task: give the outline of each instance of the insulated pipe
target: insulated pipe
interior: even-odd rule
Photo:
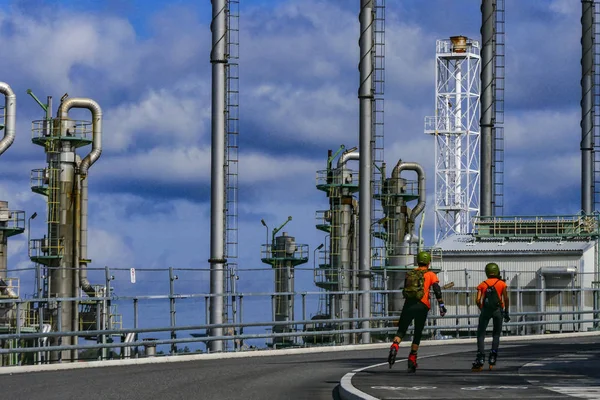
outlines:
[[[360,153],[355,149],[357,148],[353,148],[346,151],[342,154],[338,160],[337,165],[338,169],[344,166],[348,161],[353,160],[357,161],[360,160]]]
[[[99,105],[94,100],[86,98],[69,98],[61,103],[58,114],[59,117],[62,121],[68,119],[68,113],[71,108],[82,108],[90,110],[92,114],[92,125],[93,137],[92,150],[82,161],[80,167],[80,174],[84,179],[87,175],[88,168],[95,163],[102,153],[102,111]]]
[[[88,179],[80,179],[81,190],[80,195],[80,230],[79,253],[79,284],[82,290],[90,297],[95,297],[95,290],[90,283],[87,277],[87,272],[88,255],[87,251],[88,245]]]
[[[493,85],[494,79],[494,44],[495,12],[496,0],[482,0],[481,10],[482,16],[482,20],[481,33],[482,37],[481,60],[481,79],[480,116],[480,127],[481,131],[480,146],[480,216],[493,216],[494,211],[492,206],[493,198],[493,173],[492,169],[493,161],[493,145],[494,89]]]
[[[360,60],[359,69],[360,73],[359,100],[359,151],[361,155],[359,170],[359,199],[360,203],[359,226],[359,290],[363,292],[359,296],[359,312],[361,318],[371,318],[371,304],[370,300],[371,278],[370,264],[371,252],[371,214],[372,188],[371,184],[372,154],[371,144],[372,136],[372,110],[374,98],[373,87],[373,45],[374,15],[373,0],[361,0],[361,7],[359,16],[360,24]],[[362,344],[371,343],[370,332],[362,332]],[[361,321],[361,329],[369,329],[369,320]]]
[[[16,120],[16,97],[10,86],[6,83],[0,81],[0,93],[4,94],[5,98],[5,118],[4,137],[0,141],[0,155],[4,153],[12,144],[15,138]]]
[[[581,20],[582,28],[582,36],[581,40],[582,48],[582,57],[581,61],[582,71],[581,86],[582,90],[581,109],[581,141],[580,145],[581,157],[581,208],[585,214],[591,214],[594,210],[594,165],[593,161],[594,155],[593,149],[594,145],[593,128],[594,121],[593,108],[593,99],[594,55],[594,35],[593,31],[594,21],[594,0],[582,0],[582,16]]]
[[[224,239],[225,225],[225,176],[224,172],[225,160],[225,138],[226,134],[225,117],[225,78],[225,69],[227,61],[226,52],[226,13],[227,9],[226,0],[212,0],[212,20],[211,24],[212,38],[212,48],[210,56],[210,61],[212,65],[212,94],[211,143],[211,226],[210,249],[210,293],[214,296],[210,297],[210,324],[222,324],[224,311],[223,302],[224,283],[225,247]],[[223,347],[222,340],[210,341],[210,351],[215,352],[222,351]],[[222,328],[213,328],[209,330],[211,336],[222,336]]]
[[[394,168],[392,172],[392,179],[398,180],[402,171],[407,170],[411,170],[417,172],[418,180],[418,187],[419,199],[417,205],[413,208],[408,217],[410,222],[414,224],[417,217],[424,210],[426,202],[425,181],[425,172],[423,168],[418,163],[410,162],[403,162],[400,160]]]

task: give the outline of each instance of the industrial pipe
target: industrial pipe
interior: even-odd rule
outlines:
[[[359,70],[360,74],[359,99],[359,148],[361,153],[359,168],[359,200],[360,204],[359,225],[359,289],[367,293],[371,288],[371,214],[372,190],[371,180],[372,172],[372,151],[371,147],[372,133],[372,112],[374,99],[373,80],[374,67],[373,63],[374,15],[373,0],[361,0],[359,19],[360,23],[360,57]],[[359,295],[360,318],[368,318],[371,314],[371,308],[370,293]],[[370,332],[366,331],[369,327],[369,321],[362,321],[361,326],[363,330],[361,342],[365,344],[371,341]]]
[[[80,204],[80,224],[79,247],[79,284],[81,288],[88,296],[93,297],[96,295],[95,290],[90,283],[87,277],[87,264],[89,260],[87,259],[88,255],[87,251],[88,239],[88,179],[80,179],[81,183],[80,194],[79,198]]]
[[[92,150],[82,161],[80,167],[80,173],[83,179],[87,176],[88,169],[95,163],[102,153],[102,111],[99,105],[94,100],[86,98],[69,98],[62,102],[59,108],[58,115],[61,120],[65,120],[68,119],[68,113],[71,108],[82,108],[90,110],[92,114],[92,127],[93,135]]]
[[[224,291],[225,245],[224,235],[226,222],[224,217],[225,209],[225,146],[226,128],[225,113],[226,95],[225,91],[226,83],[226,76],[225,71],[227,60],[226,50],[227,24],[227,5],[226,0],[212,0],[212,20],[211,24],[212,38],[212,49],[210,55],[210,61],[212,65],[211,148],[211,220],[210,243],[210,293],[218,296],[210,298],[210,324],[222,324],[224,309],[223,299],[221,295]],[[222,351],[223,345],[222,340],[211,340],[210,345],[210,351],[215,352]],[[222,328],[210,328],[210,336],[222,337]]]
[[[356,147],[352,147],[354,148],[349,149],[342,154],[338,160],[337,165],[338,169],[344,166],[348,161],[353,160],[357,161],[360,160],[359,152],[358,152]]]
[[[593,91],[594,81],[594,0],[582,0],[582,16],[581,20],[582,28],[582,35],[581,40],[582,50],[581,67],[582,65],[581,86],[582,91],[581,106],[581,140],[580,144],[581,158],[581,208],[585,214],[591,214],[594,210],[594,136],[594,117],[593,113],[594,103]]]
[[[402,171],[407,170],[411,170],[417,172],[418,178],[418,187],[419,199],[417,205],[413,208],[408,217],[410,222],[414,224],[417,216],[424,210],[426,202],[425,181],[425,172],[423,168],[418,163],[410,162],[402,162],[400,159],[392,171],[392,178],[396,180],[400,179],[400,175]]]
[[[496,0],[482,0],[481,10],[482,16],[481,34],[482,38],[481,59],[481,75],[480,120],[481,137],[480,140],[480,216],[493,216],[494,211],[492,206],[493,186],[493,160],[494,88],[493,84],[494,80],[494,46],[495,10]]]
[[[0,141],[0,155],[4,153],[12,144],[15,138],[16,120],[16,97],[10,86],[6,83],[0,81],[0,93],[4,94],[5,98],[5,118],[4,137]]]

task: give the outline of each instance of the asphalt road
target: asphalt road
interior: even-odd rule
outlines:
[[[387,350],[362,350],[313,354],[169,363],[0,375],[0,386],[4,398],[13,400],[28,399],[61,400],[78,399],[177,400],[194,399],[335,399],[340,380],[347,372],[387,361]],[[551,384],[569,392],[586,385],[588,391],[595,386],[600,387],[599,337],[566,340],[538,341],[501,347],[497,370],[472,373],[470,367],[474,357],[473,345],[423,346],[420,351],[419,369],[416,374],[407,374],[405,361],[399,361],[391,371],[387,365],[357,373],[352,380],[353,385],[380,398],[468,398],[481,397],[482,386],[495,387],[484,397],[557,398],[568,395],[543,388]],[[408,348],[402,347],[399,354],[399,360],[408,353]],[[558,359],[541,362],[545,357]]]
[[[362,370],[352,377],[351,384],[357,389],[378,399],[431,399],[510,398],[545,399],[568,398],[591,398],[600,399],[600,336],[584,338],[520,342],[501,344],[496,367],[490,371],[487,364],[482,372],[472,372],[471,367],[476,352],[473,346],[441,346],[419,352],[419,367],[415,373],[408,373],[406,358],[409,349],[401,349],[398,355],[399,360],[390,370],[388,364]],[[487,352],[490,344],[486,344]]]

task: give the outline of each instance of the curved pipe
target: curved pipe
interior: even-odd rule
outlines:
[[[337,165],[338,169],[339,168],[345,165],[348,161],[352,160],[356,160],[356,161],[360,160],[360,154],[356,147],[353,147],[353,148],[346,151],[342,154],[338,160]]]
[[[12,144],[15,138],[16,120],[16,97],[10,86],[6,83],[0,81],[0,93],[4,94],[5,98],[5,118],[4,137],[0,141],[0,155],[4,153]]]
[[[400,179],[400,173],[405,170],[411,170],[417,172],[418,178],[418,184],[419,200],[417,204],[410,213],[409,218],[410,222],[414,223],[418,215],[424,210],[426,201],[425,184],[425,172],[423,168],[417,163],[411,162],[403,162],[400,160],[394,168],[392,172],[392,179]]]
[[[101,142],[102,138],[102,111],[99,105],[93,100],[86,98],[70,98],[61,103],[58,113],[59,119],[67,119],[69,110],[73,108],[82,108],[90,110],[92,114],[92,123],[93,137],[92,150],[82,161],[80,167],[80,173],[82,177],[86,177],[88,169],[95,163],[100,156],[102,151],[102,146]]]

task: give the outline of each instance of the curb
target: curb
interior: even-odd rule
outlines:
[[[282,355],[293,355],[319,353],[389,349],[389,343],[376,343],[374,344],[366,344],[301,348],[274,350],[264,350],[237,352],[217,353],[158,357],[134,359],[114,360],[35,365],[0,367],[0,375],[35,372],[107,367],[154,364],[211,360],[232,359],[252,357],[266,357]],[[560,334],[537,335],[513,337],[502,337],[501,341],[520,341],[527,340],[595,336],[600,336],[600,332],[591,332]],[[471,344],[476,342],[476,337],[467,339],[448,339],[423,341],[421,346],[429,346]],[[402,342],[400,347],[410,346],[410,342]],[[492,339],[487,337],[486,341]]]

